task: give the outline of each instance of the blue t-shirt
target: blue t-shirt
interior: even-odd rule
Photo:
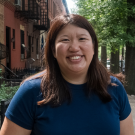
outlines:
[[[13,98],[5,114],[8,119],[9,119],[18,125],[26,129],[32,130],[31,135],[120,135],[120,121],[126,119],[129,115],[131,113],[131,109],[126,92],[119,80],[114,77],[111,77],[112,82],[119,86],[108,86],[108,91],[112,98],[112,101],[104,104],[96,94],[92,93],[90,97],[86,97],[85,90],[87,86],[84,84],[80,85],[76,85],[68,83],[72,94],[72,101],[70,104],[64,103],[58,107],[50,107],[49,105],[39,106],[38,107],[37,102],[42,100],[42,94],[40,91],[40,87],[41,79],[36,79],[27,81],[21,85],[19,89]]]

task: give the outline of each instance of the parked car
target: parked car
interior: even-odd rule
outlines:
[[[119,61],[119,66],[120,70],[124,75],[125,71],[125,61],[123,60],[124,61]],[[110,70],[110,60],[107,60],[107,66],[106,64],[108,70],[109,68]],[[121,63],[122,65],[122,72],[121,69]]]
[[[125,73],[125,60],[121,61],[119,61],[119,65],[120,69],[123,74]]]
[[[106,64],[107,69],[110,69],[110,60],[107,60],[107,66]]]

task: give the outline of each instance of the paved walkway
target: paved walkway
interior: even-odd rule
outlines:
[[[129,96],[128,94],[129,101],[132,109],[132,113],[134,126],[134,133],[135,131],[135,95],[134,95]]]

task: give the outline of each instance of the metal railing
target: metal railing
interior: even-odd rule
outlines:
[[[11,70],[17,75],[11,74],[9,72],[5,72],[0,74],[1,78],[0,79],[0,88],[3,83],[3,82],[7,85],[4,87],[12,86],[10,87],[17,86],[18,86],[23,79],[26,79],[22,77],[25,77],[23,76],[27,77],[31,75],[39,72],[42,71],[40,67],[35,67],[34,69],[34,67],[30,69],[15,69]],[[0,128],[1,128],[5,115],[6,110],[11,100],[12,99],[3,99],[2,101],[1,99],[0,106]]]
[[[1,118],[0,123],[0,129],[2,125],[4,120],[5,114],[6,111],[9,104],[11,100],[11,99],[7,100],[1,100],[0,107],[0,120]]]

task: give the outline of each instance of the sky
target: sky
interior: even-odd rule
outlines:
[[[73,1],[71,0],[66,0],[68,7],[70,14],[71,12],[71,7],[72,9],[75,5]]]

